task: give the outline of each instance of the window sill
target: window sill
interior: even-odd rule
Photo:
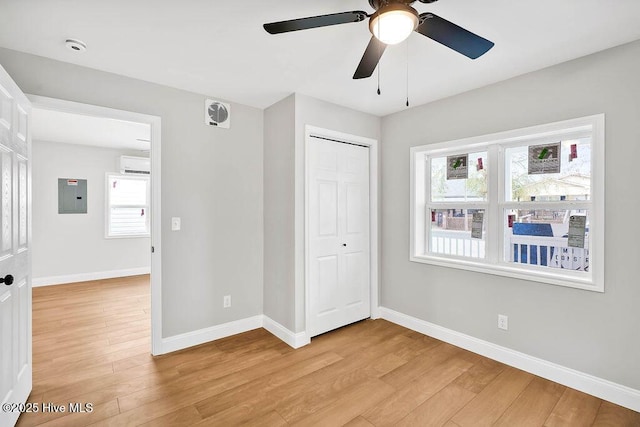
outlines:
[[[603,293],[604,291],[604,284],[597,285],[590,276],[586,277],[585,273],[581,273],[568,270],[564,270],[562,274],[540,270],[532,266],[526,267],[520,266],[516,268],[504,263],[493,265],[466,260],[444,257],[421,255],[412,255],[409,261],[420,263],[477,272],[530,281]]]
[[[108,236],[109,235],[105,236],[105,239],[124,239],[143,238],[150,238],[150,234],[148,233],[146,234],[124,235]]]

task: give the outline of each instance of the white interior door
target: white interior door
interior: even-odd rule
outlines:
[[[310,337],[370,317],[370,237],[369,194],[369,151],[367,147],[337,142],[311,137],[307,146],[308,154],[308,228],[309,308],[310,312],[308,330]]]
[[[32,385],[31,331],[31,310],[30,219],[31,206],[30,183],[31,172],[29,163],[30,155],[30,136],[28,132],[29,124],[30,103],[4,69],[0,66],[0,281],[0,364],[0,400],[3,405],[0,414],[0,426],[13,426],[19,415],[18,408],[12,405],[25,403],[31,391]]]

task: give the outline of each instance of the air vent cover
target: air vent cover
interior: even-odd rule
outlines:
[[[207,125],[219,127],[224,128],[230,128],[230,113],[231,115],[230,105],[226,103],[209,99],[205,100],[205,122]]]

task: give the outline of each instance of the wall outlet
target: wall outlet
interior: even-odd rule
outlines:
[[[508,330],[508,316],[499,314],[498,317],[498,327],[499,329]]]
[[[223,308],[227,308],[231,307],[231,296],[229,295],[227,295],[223,297]]]

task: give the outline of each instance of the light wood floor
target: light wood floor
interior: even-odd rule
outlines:
[[[108,280],[33,289],[33,322],[34,386],[30,401],[40,404],[45,402],[68,406],[70,402],[94,404],[92,413],[52,413],[22,414],[18,426],[97,426],[232,426],[242,424],[260,426],[303,425],[340,426],[428,425],[465,426],[495,425],[506,426],[640,426],[640,414],[507,366],[382,320],[360,322],[313,339],[311,344],[295,351],[261,328],[176,353],[154,358],[150,356],[149,299],[148,276]]]

